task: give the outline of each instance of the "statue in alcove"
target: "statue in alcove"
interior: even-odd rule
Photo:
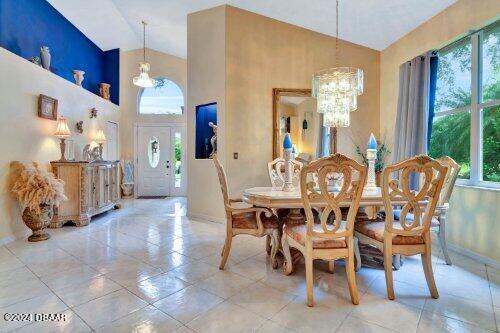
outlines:
[[[208,125],[213,129],[213,133],[214,133],[210,140],[210,143],[212,147],[212,152],[211,150],[210,158],[212,158],[215,153],[216,155],[217,151],[217,125],[210,121]]]

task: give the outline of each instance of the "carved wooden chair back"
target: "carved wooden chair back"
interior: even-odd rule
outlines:
[[[268,171],[271,183],[273,187],[280,187],[284,185],[284,180],[285,160],[280,157],[268,163]],[[300,171],[304,165],[302,163],[292,158],[293,170],[292,182],[294,186],[298,186],[300,179]]]
[[[439,207],[449,203],[449,201],[454,186],[460,170],[460,165],[454,161],[451,157],[447,156],[443,156],[435,160],[448,168],[445,179],[441,193],[438,203]]]
[[[303,167],[300,174],[301,178],[300,186],[302,199],[306,215],[307,226],[306,241],[312,242],[312,237],[317,237],[329,239],[335,239],[352,236],[355,218],[357,213],[367,175],[367,167],[341,154],[335,154],[312,162],[307,166]],[[339,191],[333,191],[329,185],[329,179],[332,173],[341,174],[343,179],[341,187]],[[316,208],[321,205],[325,207],[319,210],[319,216],[321,230],[313,230],[314,222],[313,207]],[[351,201],[346,221],[344,221],[340,207],[341,202]],[[355,181],[352,175],[356,172],[360,176]],[[316,177],[311,177],[312,173]]]
[[[217,172],[222,193],[224,202],[224,205],[226,209],[226,212],[230,217],[231,213],[227,211],[227,209],[230,204],[230,202],[228,194],[228,190],[227,179],[226,174],[224,168],[221,164],[216,154],[215,153],[212,157],[212,158],[214,162]]]
[[[386,167],[383,172],[382,177],[382,193],[386,215],[385,230],[393,235],[410,236],[418,236],[423,234],[429,230],[432,217],[439,199],[444,181],[446,176],[447,168],[435,160],[425,155],[420,155]],[[394,227],[394,219],[393,206],[402,205],[401,214],[398,222],[401,226]],[[418,191],[411,190],[411,180],[412,174],[417,174],[421,179]],[[400,174],[399,180],[391,177],[396,174]],[[408,214],[413,215],[407,219]]]

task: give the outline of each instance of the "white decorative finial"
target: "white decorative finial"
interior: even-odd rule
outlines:
[[[284,182],[282,190],[285,191],[292,191],[294,190],[292,178],[293,176],[293,172],[292,155],[293,147],[290,136],[287,132],[284,138],[283,144],[284,152],[285,167]]]
[[[377,149],[377,142],[372,132],[367,145],[367,150],[366,157],[368,161],[368,173],[367,182],[363,192],[367,195],[376,195],[380,194],[380,188],[376,186],[376,180],[375,165]]]

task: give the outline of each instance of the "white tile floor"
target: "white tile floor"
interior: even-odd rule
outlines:
[[[335,274],[326,273],[324,263],[317,262],[315,273],[315,308],[308,308],[305,303],[305,280],[303,266],[299,266],[292,276],[284,276],[281,271],[271,269],[264,248],[265,240],[239,235],[233,242],[233,251],[225,271],[218,271],[219,255],[225,234],[225,225],[185,218],[185,199],[126,200],[122,209],[107,213],[93,219],[91,225],[82,228],[66,227],[50,231],[52,238],[46,242],[32,243],[22,240],[0,247],[0,331],[45,332],[322,332],[481,332],[498,331],[500,311],[500,272],[457,254],[452,255],[455,265],[446,267],[435,245],[434,269],[440,297],[437,301],[429,297],[419,257],[407,258],[402,269],[394,273],[396,301],[386,300],[383,270],[363,267],[357,276],[361,298],[358,307],[350,303],[343,263],[336,264]],[[66,322],[8,322],[3,319],[4,313],[62,313],[66,315]]]

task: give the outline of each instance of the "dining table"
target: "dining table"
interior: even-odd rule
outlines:
[[[242,198],[243,202],[257,207],[268,208],[277,216],[280,209],[289,209],[289,213],[283,221],[283,223],[304,223],[304,217],[300,210],[304,208],[300,188],[296,187],[289,191],[285,191],[280,187],[254,187],[243,190]],[[377,214],[384,205],[381,189],[377,188],[376,190],[364,191],[360,201],[361,213],[362,215],[364,210],[365,218],[371,219],[375,219]],[[380,262],[383,256],[370,248],[362,248],[361,253],[364,257],[375,258]],[[311,204],[315,207],[321,208],[327,205],[326,201],[319,200]],[[399,269],[402,262],[398,254],[394,261],[394,265],[395,269]],[[339,207],[350,207],[351,201],[347,199],[339,203]],[[405,205],[408,200],[401,200],[397,201],[391,200],[392,205]],[[357,259],[356,270],[361,267],[361,260]],[[283,267],[288,275],[293,264],[288,266],[288,268]],[[295,253],[294,262],[299,259],[299,254]]]

